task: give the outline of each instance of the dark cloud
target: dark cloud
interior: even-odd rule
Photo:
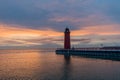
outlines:
[[[70,27],[73,31],[75,29],[79,29],[83,27],[90,26],[106,24],[112,23],[113,22],[111,21],[116,22],[120,20],[119,15],[120,11],[119,10],[120,6],[119,5],[119,1],[115,1],[111,0],[107,1],[103,0],[58,0],[51,2],[53,1],[47,0],[18,0],[0,0],[0,22],[2,23],[14,25],[18,25],[23,26],[28,28],[41,29],[51,28],[59,31],[63,31],[63,29],[67,26],[72,26]],[[55,18],[57,17],[61,18],[66,17],[64,18],[68,17],[69,19],[58,22],[59,21],[50,20]],[[75,22],[75,20],[78,20],[79,18],[79,21]]]
[[[91,39],[87,39],[81,38],[83,39],[71,39],[72,42],[76,42],[83,43],[90,43],[91,41]]]

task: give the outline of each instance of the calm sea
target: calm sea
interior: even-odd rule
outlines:
[[[73,56],[69,59],[64,58],[64,56],[60,55],[56,55],[54,51],[50,51],[32,50],[0,50],[0,80],[120,80],[120,61],[105,60],[99,59],[85,58],[74,56]]]

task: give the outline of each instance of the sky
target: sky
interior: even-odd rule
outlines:
[[[56,48],[63,47],[64,39],[64,33],[63,33],[66,27],[70,28],[71,32],[71,36],[72,46],[77,47],[88,47],[95,46],[93,47],[100,46],[101,46],[102,43],[104,46],[120,46],[120,41],[119,43],[120,37],[120,9],[119,0],[0,0],[0,49],[7,48],[27,48],[25,47],[32,48]]]

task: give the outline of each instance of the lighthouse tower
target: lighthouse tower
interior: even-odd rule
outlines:
[[[66,28],[64,34],[64,49],[70,49],[71,48],[70,37],[70,32],[69,28]]]

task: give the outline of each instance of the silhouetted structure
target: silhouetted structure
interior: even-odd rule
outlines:
[[[70,32],[69,28],[66,28],[64,34],[64,49],[71,49],[70,36]]]
[[[65,56],[66,60],[68,58],[69,59],[71,55],[76,55],[85,57],[98,58],[107,59],[116,60],[120,60],[120,47],[106,47],[96,48],[98,47],[92,48],[75,48],[71,49],[70,35],[70,31],[69,28],[66,28],[64,34],[64,49],[58,49],[56,50],[56,54],[60,54]]]

